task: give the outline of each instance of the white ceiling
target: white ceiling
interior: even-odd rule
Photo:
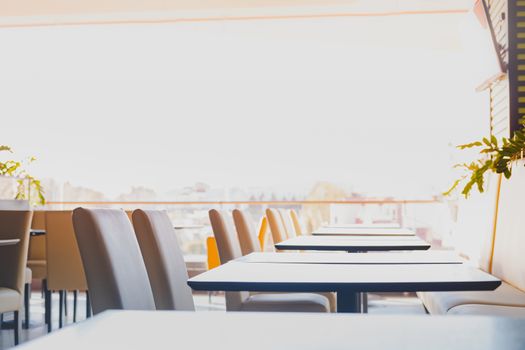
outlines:
[[[465,12],[473,6],[473,0],[198,0],[83,0],[0,0],[0,27],[9,27],[45,25],[123,23],[197,21],[203,21],[233,19],[261,19],[285,17],[340,16],[367,16],[413,14],[431,12]]]

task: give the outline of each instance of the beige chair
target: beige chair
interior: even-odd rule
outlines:
[[[319,294],[307,293],[265,293],[251,294],[247,292],[226,292],[226,306],[228,311],[257,311],[320,312],[329,312],[329,307],[328,300]],[[231,226],[222,213],[214,209],[209,211],[209,216],[213,231],[217,242],[221,263],[223,264],[242,256],[239,241],[231,232]]]
[[[188,275],[182,252],[177,241],[177,236],[171,221],[165,211],[143,210],[138,209],[133,212],[132,219],[135,232],[147,270],[157,310],[195,310],[191,288],[187,285]]]
[[[266,211],[266,215],[272,236],[274,244],[279,243],[287,239],[287,234],[282,222],[281,217],[279,213],[276,209],[268,208]]]
[[[73,321],[76,322],[77,308],[77,299],[78,291],[82,291],[87,293],[87,285],[85,274],[72,223],[72,211],[46,211],[45,215],[46,231],[47,283],[46,312],[49,332],[52,328],[51,316],[52,308],[52,300],[51,295],[53,291],[59,291],[59,328],[62,328],[63,322],[64,307],[67,303],[66,296],[68,291],[73,291],[74,298],[73,307]],[[89,297],[87,297],[86,306],[87,315],[89,316]]]
[[[44,294],[47,289],[47,272],[46,249],[46,235],[30,236],[27,266],[32,278],[26,277],[26,289],[28,293],[25,294],[24,302],[25,306],[25,328],[29,328],[29,316],[30,314],[29,309],[29,299],[31,291],[31,285],[32,279],[39,280],[41,281],[42,293]],[[40,230],[45,230],[45,211],[34,211],[31,225],[31,229]],[[47,315],[45,319],[47,323]],[[47,306],[47,301],[45,303]]]
[[[235,209],[232,212],[233,220],[240,244],[241,250],[242,255],[246,255],[255,252],[260,252],[261,250],[260,243],[254,233],[252,225],[252,221],[247,218],[245,214],[241,210]]]
[[[250,222],[251,222],[241,210],[235,209],[232,214],[233,214],[234,221],[241,247],[246,247],[242,250],[242,254],[244,255],[259,251],[256,245],[254,250],[250,250],[254,245],[252,242],[254,238],[254,234],[252,232]],[[317,293],[328,299],[330,307],[330,312],[336,312],[337,306],[336,298],[336,294],[328,292],[329,293]]]
[[[73,224],[82,259],[86,274],[94,314],[110,309],[145,310],[155,310],[155,304],[146,269],[132,225],[128,217],[124,211],[115,209],[94,209],[78,208],[73,211]]]
[[[22,307],[27,259],[32,212],[28,210],[15,211],[11,210],[0,210],[0,239],[19,239],[20,241],[14,245],[4,246],[0,247],[0,268],[2,271],[0,274],[0,314],[7,312],[14,312],[14,322],[15,346],[19,341],[19,311]]]
[[[286,234],[288,238],[293,238],[297,236],[293,222],[288,209],[279,209],[278,211],[280,215]]]
[[[295,231],[297,236],[303,235],[303,231],[298,214],[297,213],[294,209],[290,209],[289,214],[293,222],[293,227],[294,225]]]

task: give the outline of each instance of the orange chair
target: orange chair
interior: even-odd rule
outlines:
[[[263,216],[260,220],[258,228],[258,236],[257,234],[258,239],[261,249],[261,251],[265,251],[266,243],[267,243],[268,223],[266,216]]]
[[[214,237],[213,236],[209,236],[206,240],[207,254],[207,260],[208,270],[210,270],[217,267],[221,265],[216,241]]]

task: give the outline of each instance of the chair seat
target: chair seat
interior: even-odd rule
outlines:
[[[33,278],[38,279],[43,279],[47,278],[47,264],[46,260],[28,260],[27,263],[27,267],[31,269],[32,271]]]
[[[525,307],[525,292],[513,287],[507,283],[502,282],[501,286],[493,291],[456,292],[430,292],[418,293],[428,311],[432,314],[445,314],[451,309],[457,306],[468,304],[497,305],[506,306],[517,306]]]
[[[8,288],[0,287],[0,313],[15,311],[19,310],[21,306],[21,295],[15,290]]]
[[[245,311],[292,312],[329,312],[330,308],[329,301],[324,297],[318,294],[312,293],[263,293],[261,294],[255,294],[251,295],[242,303],[241,310]]]
[[[31,284],[32,278],[32,270],[30,268],[26,267],[25,270],[25,283],[27,284]]]
[[[492,305],[472,304],[467,304],[454,307],[448,311],[448,314],[457,315],[477,315],[490,316],[513,317],[525,317],[525,307],[509,306]]]

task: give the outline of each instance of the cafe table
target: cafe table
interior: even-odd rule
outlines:
[[[319,236],[301,235],[275,244],[275,247],[280,250],[306,250],[329,251],[364,252],[365,251],[382,251],[405,250],[429,250],[430,244],[415,236],[402,236],[398,237],[372,236]]]
[[[188,280],[188,284],[193,290],[210,291],[288,292],[337,292],[337,310],[344,313],[361,311],[360,293],[377,292],[459,291],[473,291],[494,290],[502,283],[499,279],[476,268],[463,264],[328,264],[314,263],[310,264],[290,263],[246,263],[241,261],[233,260],[216,268],[203,273]]]
[[[415,236],[415,232],[412,230],[404,228],[374,228],[370,227],[356,228],[323,227],[322,227],[312,232],[312,235],[339,236]]]
[[[355,254],[337,253],[331,252],[327,253],[323,252],[303,252],[299,253],[293,252],[282,252],[278,253],[272,252],[254,252],[234,260],[237,262],[252,263],[269,263],[292,264],[462,264],[464,260],[452,251],[442,250],[431,250],[429,251],[387,252],[370,252],[366,254]]]
[[[6,246],[15,245],[15,244],[19,243],[20,239],[1,239],[0,242],[0,246]]]
[[[327,228],[400,228],[401,226],[397,223],[373,223],[365,224],[367,223],[353,224],[343,224],[345,223],[339,224],[336,223],[332,224],[323,225],[320,227]]]
[[[91,350],[96,349],[181,349],[256,350],[354,349],[455,350],[465,349],[488,350],[499,349],[516,350],[525,348],[525,319],[470,316],[384,315],[343,315],[288,313],[255,313],[241,312],[235,313],[211,312],[114,310],[104,312],[91,318],[21,345],[19,350],[58,349]]]

